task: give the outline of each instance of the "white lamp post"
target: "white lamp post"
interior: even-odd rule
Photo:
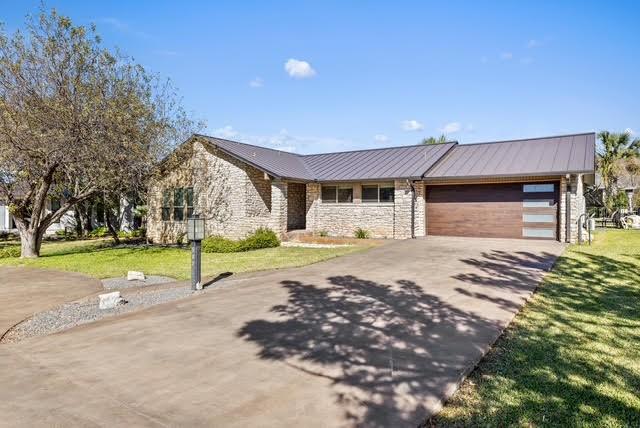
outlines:
[[[201,276],[201,242],[205,237],[205,220],[198,215],[200,214],[193,214],[187,221],[187,237],[192,243],[192,290],[198,290],[202,289]]]

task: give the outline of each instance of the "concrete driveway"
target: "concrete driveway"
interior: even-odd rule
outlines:
[[[369,251],[300,268],[262,273],[249,278],[225,280],[206,294],[18,344],[0,346],[0,412],[4,423],[14,426],[74,425],[121,426],[318,426],[325,427],[348,426],[387,427],[414,426],[439,408],[442,399],[449,396],[514,316],[564,247],[558,242],[430,237],[393,243]]]
[[[63,303],[75,300],[103,290],[102,284],[99,280],[75,273],[20,267],[0,267],[0,301],[2,305],[0,312],[0,337],[17,323],[32,315]]]

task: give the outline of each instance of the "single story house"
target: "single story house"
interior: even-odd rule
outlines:
[[[595,133],[579,134],[475,144],[460,144],[453,142],[308,155],[297,154],[201,135],[193,135],[162,163],[157,179],[150,186],[149,203],[148,236],[155,242],[172,242],[185,237],[187,217],[196,212],[206,219],[207,234],[240,238],[259,227],[268,227],[284,236],[288,231],[301,230],[339,236],[352,236],[357,228],[365,229],[374,237],[402,239],[430,235],[538,239],[551,239],[573,243],[577,238],[579,216],[585,212],[584,183],[593,183],[595,166]]]

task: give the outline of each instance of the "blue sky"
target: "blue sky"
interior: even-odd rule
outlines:
[[[106,44],[117,46],[154,72],[173,80],[182,94],[186,108],[208,123],[207,133],[262,145],[307,153],[420,143],[421,138],[445,132],[449,138],[464,143],[603,130],[622,131],[630,128],[640,134],[640,2],[539,1],[497,2],[384,2],[328,1],[306,2],[205,2],[173,1],[125,2],[47,1],[47,7],[54,7],[80,25],[95,22]],[[26,13],[36,12],[40,1],[4,2],[0,17],[9,32],[21,27]]]

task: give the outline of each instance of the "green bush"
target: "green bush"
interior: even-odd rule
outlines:
[[[108,235],[108,231],[107,227],[102,226],[104,227],[99,227],[92,230],[88,235],[91,238],[102,238]]]
[[[323,237],[328,237],[329,235],[329,234],[326,230],[322,230],[318,232],[318,236]]]
[[[354,234],[355,238],[360,239],[368,239],[370,236],[370,232],[364,229],[360,228],[359,228],[355,230]]]
[[[221,236],[212,236],[203,240],[202,245],[202,251],[208,253],[229,253],[242,251],[239,248],[239,241],[230,240],[225,238]]]
[[[248,236],[243,240],[239,241],[240,251],[246,251],[265,248],[271,248],[280,246],[280,241],[277,236],[272,230],[265,228],[259,228],[253,233]]]
[[[265,248],[271,248],[280,246],[280,241],[277,236],[272,230],[264,228],[260,228],[242,240],[237,241],[228,239],[220,236],[213,236],[205,239],[202,244],[202,251],[209,253],[222,253],[241,252]]]
[[[20,246],[14,245],[8,245],[10,246],[6,246],[0,247],[0,259],[5,258],[13,258],[20,257],[21,251]]]

